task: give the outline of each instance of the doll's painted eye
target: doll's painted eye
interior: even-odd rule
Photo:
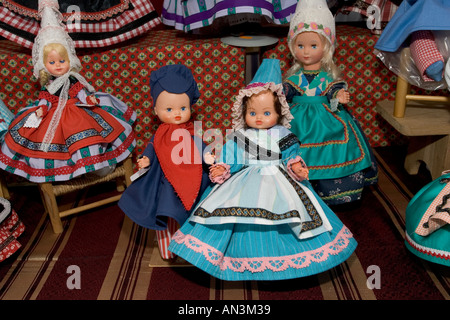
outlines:
[[[303,45],[298,45],[298,47],[299,49],[303,49]]]
[[[181,111],[186,111],[187,109],[187,107],[183,107],[182,106]]]
[[[270,116],[271,114],[271,112],[267,111],[265,112],[264,113],[265,116]]]
[[[50,61],[49,64],[51,65],[55,64],[55,61]]]
[[[249,112],[250,116],[254,116],[257,114],[253,111],[251,111]]]
[[[313,49],[317,49],[317,45],[313,45],[311,46]]]
[[[167,112],[171,112],[172,110],[172,108],[167,108],[166,110]]]
[[[62,64],[65,63],[65,60],[60,60],[61,65]]]

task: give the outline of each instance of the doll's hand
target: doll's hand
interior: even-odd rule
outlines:
[[[291,165],[291,169],[300,179],[300,181],[307,179],[308,179],[309,170],[305,167],[303,166],[301,162],[296,162]]]
[[[150,166],[150,159],[146,156],[145,156],[141,157],[141,158],[137,160],[137,162],[139,169],[145,168],[149,166]]]
[[[216,158],[215,155],[214,155],[209,152],[206,152],[204,156],[204,160],[206,164],[211,165],[214,163]]]
[[[210,177],[213,178],[223,175],[226,170],[226,168],[222,166],[218,165],[213,165],[215,166],[210,167]]]
[[[338,98],[339,103],[346,104],[350,101],[350,96],[349,92],[344,89],[341,89],[337,94],[336,98]]]
[[[95,97],[96,96],[92,94],[92,95],[87,96],[86,99],[87,104],[91,105],[95,105],[99,104],[99,100]]]
[[[42,107],[38,108],[36,111],[36,115],[38,118],[42,118],[43,114],[43,112],[44,112]]]

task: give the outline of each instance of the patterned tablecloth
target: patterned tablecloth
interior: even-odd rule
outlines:
[[[135,155],[142,153],[146,145],[158,126],[159,121],[152,111],[153,102],[150,93],[149,80],[151,71],[167,64],[184,64],[191,69],[198,83],[201,96],[194,108],[194,116],[201,124],[203,130],[218,129],[225,135],[225,129],[231,129],[231,108],[235,97],[245,84],[245,49],[233,47],[222,43],[219,38],[208,39],[194,38],[176,30],[159,30],[147,34],[130,42],[109,49],[86,49],[76,51],[84,66],[81,73],[97,90],[114,95],[135,109],[138,117],[135,126],[137,145]],[[0,40],[0,98],[14,113],[36,99],[39,91],[39,82],[32,76],[31,50],[25,49],[7,40]]]
[[[358,119],[364,132],[368,138],[370,143],[373,147],[404,143],[404,138],[377,113],[376,108],[377,102],[383,100],[394,100],[397,76],[386,68],[382,61],[378,59],[374,53],[374,48],[379,36],[372,33],[370,29],[345,25],[337,25],[336,31],[338,44],[335,55],[336,61],[342,71],[342,76],[348,82],[351,101],[346,108]],[[286,37],[280,39],[277,45],[264,52],[264,58],[279,58],[281,62],[283,72],[287,71],[291,65],[292,58],[287,45]]]

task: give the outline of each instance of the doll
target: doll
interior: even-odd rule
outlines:
[[[40,80],[42,87],[37,101],[20,110],[10,124],[1,148],[0,159],[0,168],[38,183],[49,181],[65,181],[81,175],[92,172],[103,175],[113,170],[116,164],[129,156],[135,145],[134,135],[132,125],[136,118],[135,112],[115,97],[95,90],[79,72],[82,64],[76,55],[72,40],[58,22],[56,9],[51,7],[43,7],[42,28],[36,38],[32,53],[34,76]]]
[[[153,5],[151,0],[116,0],[112,1],[80,0],[9,0],[0,2],[0,35],[27,48],[32,48],[36,32],[39,28],[40,16],[38,2],[53,2],[62,14],[61,19],[74,42],[76,48],[95,48],[111,46],[141,35],[162,23]]]
[[[375,45],[378,52],[378,56],[392,71],[401,76],[410,83],[419,87],[432,90],[447,88],[443,79],[445,63],[449,56],[450,36],[450,0],[404,0],[388,24]],[[407,59],[401,57],[404,48],[409,48],[410,55],[406,55]]]
[[[215,163],[210,168],[210,177],[215,184],[208,193],[204,195],[188,220],[176,233],[168,249],[214,277],[229,281],[260,280],[277,280],[303,277],[327,270],[346,260],[353,252],[357,244],[351,233],[314,191],[307,180],[309,170],[301,157],[298,139],[288,130],[291,117],[283,92],[279,59],[264,59],[252,82],[240,92],[233,107],[233,130]]]
[[[11,204],[7,199],[0,197],[0,262],[5,260],[16,252],[21,248],[21,245],[17,238],[24,232],[25,228],[24,224],[19,218],[17,214],[14,209],[12,209]]]
[[[173,234],[185,221],[199,198],[210,183],[207,170],[202,162],[203,146],[198,146],[194,138],[194,127],[191,118],[191,106],[196,102],[200,95],[196,83],[190,70],[185,65],[168,65],[152,72],[150,79],[151,93],[154,105],[154,111],[162,123],[158,128],[144,152],[142,158],[138,160],[138,166],[144,173],[134,181],[124,192],[119,202],[119,206],[126,215],[139,225],[156,231],[161,258],[170,260],[177,257],[166,250]],[[178,134],[183,133],[182,140],[183,162],[178,156],[180,145]]]
[[[438,178],[429,183],[416,193],[409,203],[406,209],[405,218],[406,231],[405,236],[405,242],[407,249],[417,256],[423,259],[450,267],[450,208],[449,204],[450,194],[450,171],[446,171]]]
[[[377,182],[377,165],[369,144],[356,119],[344,108],[343,104],[348,103],[350,98],[345,81],[339,79],[339,71],[333,60],[333,55],[336,42],[334,19],[324,1],[301,0],[292,19],[288,36],[289,49],[294,57],[294,65],[288,71],[284,81],[285,94],[290,105],[293,118],[291,131],[300,139],[302,156],[309,168],[309,178],[314,188],[326,203],[330,205],[336,205],[353,202],[360,200],[363,188]]]
[[[14,117],[14,115],[4,103],[1,99],[0,102],[0,143],[2,142],[9,126],[9,125]]]

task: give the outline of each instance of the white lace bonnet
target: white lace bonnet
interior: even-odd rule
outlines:
[[[51,43],[57,43],[63,45],[66,49],[69,57],[71,69],[74,69],[78,71],[82,68],[81,63],[76,54],[74,42],[66,31],[63,23],[62,22],[62,16],[59,10],[59,5],[57,0],[39,0],[39,5],[38,10],[41,17],[41,27],[34,41],[32,52],[32,60],[34,68],[33,74],[37,78],[39,78],[39,73],[42,69],[46,69],[43,59],[43,50],[45,46]]]
[[[282,106],[281,115],[281,125],[287,128],[290,128],[290,122],[293,118],[283,90],[280,62],[278,59],[264,59],[257,71],[253,79],[245,88],[240,90],[232,109],[232,117],[233,129],[238,130],[244,127],[245,123],[244,115],[242,114],[243,110],[243,99],[245,96],[249,97],[262,91],[269,90],[276,93]]]

